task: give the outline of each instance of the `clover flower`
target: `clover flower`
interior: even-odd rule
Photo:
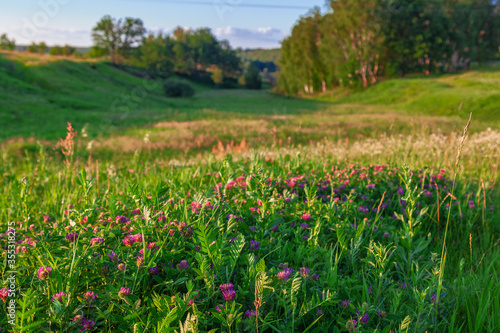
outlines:
[[[129,295],[131,292],[130,288],[126,287],[121,287],[119,293],[118,291],[118,296],[121,297]]]
[[[256,317],[257,315],[257,311],[253,310],[247,310],[245,313],[246,317],[249,318]]]
[[[118,261],[118,256],[116,252],[114,251],[113,251],[109,254],[108,255],[109,257],[112,262],[114,262]]]
[[[79,236],[78,233],[69,233],[66,235],[66,239],[71,242],[75,241],[78,237]]]
[[[1,298],[3,302],[6,302],[7,297],[9,296],[9,292],[7,288],[4,288],[0,289],[0,300]]]
[[[90,321],[88,320],[84,317],[82,317],[81,320],[82,329],[79,331],[82,332],[92,329],[95,326],[95,322],[94,321]]]
[[[104,243],[104,239],[101,237],[96,237],[91,239],[91,245],[94,246],[97,244],[102,244]]]
[[[189,268],[189,264],[187,260],[182,260],[178,265],[179,268],[183,270],[187,269]]]
[[[92,301],[96,299],[97,297],[97,295],[92,291],[88,291],[83,294],[83,300],[87,302],[90,307],[91,305]]]
[[[153,275],[155,276],[159,275],[159,271],[157,266],[153,266],[155,267],[151,267],[148,272],[149,272],[149,274],[153,276]]]
[[[341,308],[347,309],[345,308],[349,307],[350,303],[349,300],[345,299],[346,300],[342,300],[340,303],[340,305],[343,307]]]
[[[131,236],[127,236],[122,240],[123,244],[124,245],[128,247],[132,246],[134,242],[133,238]]]
[[[43,266],[38,268],[38,273],[37,275],[38,279],[45,280],[47,280],[52,271],[52,268],[49,266]]]
[[[303,214],[302,217],[302,219],[306,221],[310,220],[311,216],[310,214]]]
[[[357,322],[358,321],[350,319],[352,320],[347,321],[346,326],[346,328],[350,333],[355,332],[357,331],[356,325],[357,327]]]
[[[285,266],[282,271],[277,274],[277,278],[282,281],[285,282],[289,279],[294,270]]]
[[[256,251],[258,250],[260,246],[258,241],[252,241],[254,240],[250,241],[249,249],[252,251]]]
[[[57,300],[61,303],[62,302],[62,298],[66,296],[68,296],[63,292],[61,291],[57,293],[52,296],[52,300],[54,301]]]
[[[363,314],[363,315],[360,320],[360,323],[364,325],[368,323],[369,319],[369,315],[367,313]]]
[[[309,274],[310,270],[304,267],[301,267],[300,270],[300,274],[303,278],[307,278]]]
[[[236,295],[233,284],[231,283],[225,283],[227,284],[223,284],[219,287],[222,293],[225,300],[228,301],[232,301],[234,300]]]

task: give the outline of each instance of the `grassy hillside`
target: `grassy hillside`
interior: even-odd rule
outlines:
[[[500,65],[476,69],[463,73],[426,77],[395,79],[384,81],[364,91],[339,99],[338,103],[349,104],[354,103],[377,106],[415,114],[468,117],[469,113],[473,112],[475,119],[490,120],[500,120]]]
[[[18,55],[12,60],[6,59],[5,55],[0,55],[0,140],[17,136],[55,139],[63,136],[66,122],[72,122],[76,128],[89,124],[90,129],[106,134],[114,129],[119,130],[130,127],[151,124],[158,121],[173,120],[182,121],[211,118],[224,118],[231,114],[240,117],[250,117],[261,114],[269,114],[276,110],[285,108],[289,113],[296,113],[302,110],[316,110],[320,103],[312,101],[297,101],[259,91],[215,90],[211,87],[192,83],[197,93],[193,99],[174,99],[165,97],[162,90],[161,82],[147,81],[104,62],[77,62],[65,60],[61,61],[56,57],[32,55]]]
[[[270,62],[274,62],[277,66],[281,53],[281,49],[247,49],[243,50],[238,50],[238,56],[245,61],[253,61]]]
[[[474,121],[470,132],[476,132],[489,128],[498,129],[500,115],[499,110],[500,72],[497,67],[460,74],[426,78],[411,78],[384,81],[362,92],[348,92],[344,97],[316,96],[311,99],[288,98],[262,91],[215,89],[211,86],[192,83],[197,93],[193,98],[174,99],[165,97],[160,82],[149,81],[104,62],[94,62],[63,60],[57,57],[12,53],[0,55],[0,141],[24,136],[53,141],[65,136],[66,122],[71,122],[80,133],[85,126],[89,139],[94,140],[95,155],[121,152],[130,155],[138,149],[154,150],[164,156],[176,156],[180,154],[195,154],[216,149],[220,151],[220,144],[238,144],[244,140],[247,147],[307,144],[324,140],[377,138],[383,135],[409,134],[428,135],[438,132],[449,134],[463,128],[464,119],[472,110]]]

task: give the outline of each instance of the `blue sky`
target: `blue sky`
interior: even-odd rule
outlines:
[[[266,48],[279,47],[279,42],[288,34],[299,17],[315,6],[324,8],[326,0],[156,0],[33,0],[17,0],[13,1],[2,1],[0,15],[0,33],[6,33],[20,44],[43,41],[50,45],[66,43],[77,46],[91,46],[90,30],[100,18],[108,14],[115,18],[128,17],[141,18],[148,30],[169,32],[177,26],[189,28],[209,27],[219,39],[228,39],[233,47]],[[270,8],[274,6],[282,8]]]

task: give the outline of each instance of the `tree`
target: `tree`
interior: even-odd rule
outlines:
[[[216,87],[223,83],[224,79],[224,74],[221,68],[215,68],[211,76],[212,81],[215,83]]]
[[[47,51],[48,47],[45,42],[44,43],[43,41],[38,44],[38,51],[40,54],[44,54]]]
[[[222,40],[218,45],[218,49],[217,53],[218,53],[216,61],[217,66],[221,68],[225,76],[236,78],[240,72],[241,61],[237,54],[235,50],[231,49],[230,43],[226,40]]]
[[[15,49],[15,41],[14,39],[10,40],[5,33],[0,36],[0,50],[9,50],[11,51]]]
[[[140,66],[146,69],[151,76],[156,77],[160,77],[167,78],[172,72],[174,67],[173,56],[173,45],[174,43],[169,36],[164,36],[160,32],[157,36],[150,34],[144,38],[139,49],[139,56],[138,62]]]
[[[38,44],[37,44],[34,42],[31,43],[31,44],[27,46],[27,52],[32,53],[38,53]]]
[[[245,87],[248,89],[261,89],[262,83],[259,72],[256,66],[252,63],[250,63],[247,68],[247,71],[244,78],[245,80]]]
[[[55,46],[50,48],[49,54],[52,55],[58,56],[59,55],[63,55],[63,48],[60,46],[55,45]]]
[[[132,48],[136,46],[141,41],[145,31],[142,20],[138,19],[126,18],[124,22],[122,19],[117,20],[107,15],[100,20],[92,30],[92,35],[94,46],[97,49],[105,50],[110,57],[113,64],[117,65],[117,64],[121,63],[120,57],[125,57],[129,56]]]

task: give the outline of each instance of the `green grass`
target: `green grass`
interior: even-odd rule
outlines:
[[[355,103],[381,106],[403,112],[415,114],[468,117],[471,111],[476,119],[488,121],[500,121],[500,65],[488,67],[472,70],[464,73],[425,77],[394,79],[383,81],[366,90],[337,100],[338,103],[350,104]]]
[[[19,55],[12,61],[0,55],[0,140],[8,142],[0,147],[0,244],[7,249],[6,224],[13,220],[21,242],[16,256],[17,284],[21,288],[15,330],[31,331],[80,332],[82,321],[73,317],[81,315],[94,322],[94,331],[113,332],[130,330],[160,332],[179,329],[190,322],[200,330],[234,331],[263,332],[347,332],[348,321],[369,313],[368,323],[357,326],[360,332],[496,332],[499,326],[500,282],[500,139],[498,111],[499,72],[496,67],[454,75],[384,81],[365,91],[353,93],[333,92],[337,97],[314,96],[323,100],[290,99],[263,91],[221,90],[193,83],[198,95],[189,99],[165,99],[159,85],[151,87],[143,97],[124,103],[136,88],[145,87],[143,79],[103,62],[56,61]],[[64,135],[68,120],[79,132],[67,162],[53,142]],[[464,118],[472,109],[473,119],[462,153],[455,186],[451,187]],[[237,301],[225,301],[218,285],[233,282]],[[280,263],[288,263],[296,272],[288,281],[279,280]],[[245,311],[255,309],[255,295],[263,296],[259,316],[246,319]],[[217,184],[230,184],[244,173],[245,185],[224,187],[222,194],[214,190]],[[123,242],[127,235],[141,233],[144,242],[127,247]],[[0,329],[10,329],[5,304],[1,299]],[[301,266],[321,275],[317,281],[298,275]],[[98,295],[91,308],[81,299],[86,291],[95,291]],[[128,270],[122,271],[108,255],[115,250]],[[53,268],[48,280],[37,277],[41,265]],[[193,210],[191,202],[216,204],[214,209]],[[312,214],[307,227],[300,227],[303,213]],[[4,266],[0,272],[6,277],[7,251],[0,253]],[[50,296],[64,291],[61,305],[52,301]],[[213,147],[234,140],[234,144],[208,154]],[[65,239],[68,232],[78,232],[78,243]],[[146,252],[144,263],[136,265],[140,249]],[[422,172],[410,177],[404,164]],[[182,270],[176,264],[188,259],[190,269]],[[130,287],[131,295],[119,295],[119,287]],[[382,201],[387,204],[382,213],[372,210]],[[250,240],[260,241],[260,250],[250,249]],[[244,138],[256,153],[238,145]],[[155,242],[159,249],[145,250],[146,242]],[[89,244],[95,237],[103,237],[104,243]],[[116,224],[120,215],[131,224]],[[377,164],[390,164],[381,173]],[[351,303],[345,308],[338,303],[349,299]],[[35,136],[27,141],[7,139]],[[439,302],[433,302],[432,295],[439,293]],[[226,219],[231,213],[243,219]],[[157,266],[159,275],[148,272]],[[449,224],[445,247],[444,231]],[[279,225],[276,235],[270,228]],[[219,313],[214,306],[227,308]]]
[[[38,65],[26,66],[22,61],[28,61],[22,58],[18,61],[8,60],[0,53],[0,140],[15,137],[31,137],[53,140],[63,136],[66,122],[71,122],[77,129],[87,124],[94,133],[107,134],[125,129],[168,120],[186,121],[200,119],[250,118],[265,114],[279,113],[284,109],[291,114],[319,109],[322,103],[311,101],[290,99],[260,91],[226,90],[216,90],[209,86],[192,83],[197,92],[196,96],[192,98],[171,99],[164,96],[160,82],[148,81],[113,66],[106,62],[90,63],[86,62],[56,61]]]

